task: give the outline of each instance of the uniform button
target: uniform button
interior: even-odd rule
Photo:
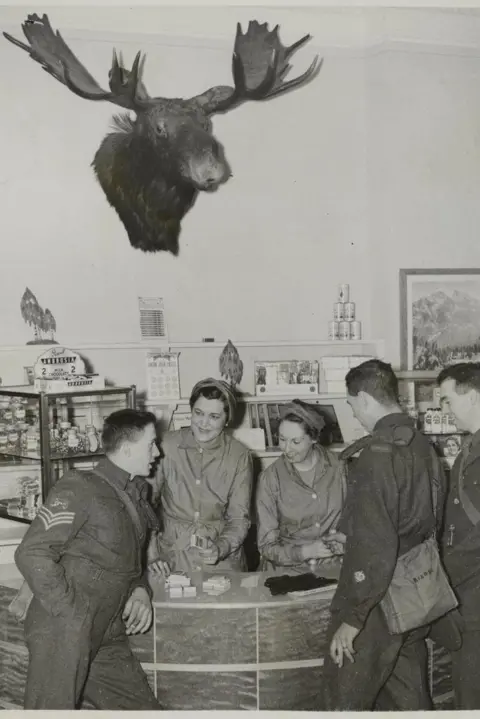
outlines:
[[[318,522],[316,522],[315,525],[316,528],[319,528],[320,527],[320,523]]]
[[[457,498],[454,499],[454,504],[459,504],[460,502],[461,501]]]
[[[200,514],[198,511],[195,511],[194,514],[194,518],[197,519],[199,518]]]
[[[199,452],[202,453],[203,453],[203,448],[199,448]]]
[[[201,480],[197,479],[195,483],[197,484],[195,485],[199,485],[201,484]]]
[[[317,494],[315,493],[313,493],[312,496],[313,499],[316,499],[317,498]]]

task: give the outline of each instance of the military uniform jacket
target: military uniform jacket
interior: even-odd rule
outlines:
[[[56,615],[71,604],[74,598],[62,564],[63,558],[87,560],[92,563],[92,571],[99,568],[123,577],[132,590],[137,586],[143,586],[151,594],[142,566],[142,552],[153,513],[147,501],[148,485],[144,479],[137,477],[131,480],[130,475],[105,458],[97,465],[96,470],[104,474],[121,490],[127,490],[138,513],[138,529],[134,524],[131,515],[113,487],[93,472],[69,471],[55,484],[15,553],[15,561],[35,596],[49,613]]]
[[[469,629],[480,629],[480,523],[474,524],[467,515],[459,495],[460,472],[463,477],[463,492],[476,510],[480,513],[480,431],[477,431],[466,443],[457,457],[451,471],[449,490],[446,505],[443,539],[442,543],[444,564],[453,587],[459,599],[459,609]]]
[[[410,418],[402,413],[395,413],[384,417],[377,423],[369,439],[359,441],[364,446],[358,459],[354,460],[348,474],[346,507],[341,522],[341,528],[347,535],[344,558],[338,588],[332,603],[332,613],[339,613],[341,621],[357,628],[362,628],[371,610],[381,601],[391,581],[398,557],[426,539],[435,527],[432,499],[432,480],[437,482],[437,517],[441,518],[445,492],[445,477],[438,461],[439,476],[434,478],[429,467],[433,450],[426,436],[414,429]]]

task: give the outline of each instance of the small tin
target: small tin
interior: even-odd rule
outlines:
[[[448,418],[447,422],[448,432],[458,432],[457,427],[454,416],[452,414],[448,414],[447,416]]]
[[[348,303],[349,301],[349,284],[342,284],[338,286],[338,301],[341,303]]]
[[[440,408],[434,408],[432,414],[432,431],[434,434],[438,434],[442,433],[442,413]]]
[[[359,321],[353,321],[351,322],[350,323],[350,338],[353,340],[361,340],[362,338],[362,333],[361,322]]]
[[[334,341],[339,339],[339,322],[337,321],[330,321],[328,324],[328,339]]]
[[[444,433],[448,433],[449,431],[449,418],[447,413],[442,413],[441,418],[441,432]]]
[[[424,415],[424,426],[423,431],[426,433],[432,433],[433,429],[433,423],[432,425],[433,416],[433,412],[432,408],[427,408],[427,409]]]
[[[350,322],[355,320],[355,303],[353,302],[346,302],[345,305],[344,312],[345,316],[345,320]]]
[[[343,321],[339,323],[339,339],[342,340],[350,340],[350,323],[345,321]]]
[[[345,318],[345,308],[344,303],[338,302],[333,304],[333,317],[334,321],[340,322],[344,320]]]

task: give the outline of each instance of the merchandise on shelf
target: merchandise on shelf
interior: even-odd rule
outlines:
[[[350,289],[348,284],[341,284],[338,288],[338,293],[337,300],[333,306],[333,321],[328,322],[328,339],[333,341],[338,340],[351,340],[360,341],[362,337],[362,332],[361,323],[356,316],[356,307],[355,302],[350,301]]]

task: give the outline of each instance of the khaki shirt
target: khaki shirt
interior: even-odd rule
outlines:
[[[346,496],[346,481],[343,463],[339,459],[336,454],[318,445],[316,450],[319,455],[312,487],[302,480],[301,475],[289,461],[282,455],[260,475],[256,496],[257,530],[257,541],[261,559],[260,569],[286,568],[287,573],[303,573],[311,570],[309,563],[300,560],[299,550],[302,545],[321,538],[337,527]]]
[[[197,548],[191,547],[191,538],[193,534],[212,539],[220,549],[220,562],[214,567],[244,571],[245,559],[242,546],[250,525],[250,511],[253,475],[251,455],[248,449],[228,434],[222,433],[214,441],[201,445],[197,443],[189,427],[165,434],[162,445],[164,456],[160,463],[155,485],[156,491],[160,493],[162,530],[156,539],[159,558],[168,562],[172,572],[190,571],[204,567]]]

